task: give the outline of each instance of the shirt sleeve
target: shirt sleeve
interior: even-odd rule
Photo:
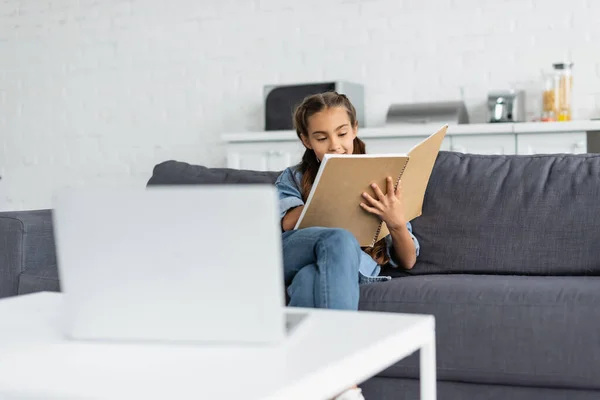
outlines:
[[[394,251],[392,238],[389,233],[385,238],[387,255],[389,259],[389,265],[393,267],[397,267],[399,266],[396,260],[395,251]],[[411,223],[407,221],[407,228],[412,238],[415,247],[416,253],[417,258],[420,252],[420,245],[418,240],[413,233]]]
[[[288,168],[282,172],[275,182],[275,186],[278,192],[279,204],[280,218],[284,217],[288,210],[305,204],[302,199],[302,196],[295,178],[294,173],[291,168]]]

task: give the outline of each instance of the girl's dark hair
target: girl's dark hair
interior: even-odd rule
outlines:
[[[326,93],[317,94],[306,97],[301,104],[296,107],[293,117],[293,124],[299,138],[302,140],[302,135],[308,140],[308,121],[311,116],[326,109],[334,107],[341,107],[345,109],[347,113],[351,124],[354,129],[358,127],[358,122],[355,108],[349,100],[346,95],[335,92],[324,92]],[[306,148],[299,167],[300,171],[303,175],[300,189],[304,201],[306,202],[319,168],[319,162],[314,151],[311,149]],[[385,240],[381,240],[374,245],[375,246],[362,249],[367,253],[380,265],[386,264],[389,260],[386,250]],[[366,154],[366,144],[356,136],[353,143],[353,154]]]

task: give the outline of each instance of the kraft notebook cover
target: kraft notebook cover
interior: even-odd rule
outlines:
[[[361,247],[373,246],[377,241],[386,236],[389,232],[378,216],[368,213],[359,206],[364,200],[361,195],[365,191],[374,196],[370,184],[375,182],[385,194],[387,190],[386,177],[391,175],[396,186],[401,179],[406,219],[409,221],[421,215],[424,196],[433,167],[448,127],[446,124],[442,128],[416,145],[406,154],[326,155],[322,161],[313,186],[295,228],[300,229],[313,226],[343,228],[353,233]]]

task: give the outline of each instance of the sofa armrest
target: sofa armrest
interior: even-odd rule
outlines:
[[[51,210],[0,212],[0,298],[19,295],[19,280],[21,275],[28,270],[56,270],[57,267]]]

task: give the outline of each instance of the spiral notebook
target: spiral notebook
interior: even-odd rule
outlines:
[[[424,196],[433,167],[448,127],[444,125],[441,129],[419,143],[406,154],[326,155],[322,161],[311,191],[295,228],[299,229],[315,226],[347,229],[355,236],[361,247],[372,246],[390,232],[379,217],[363,210],[360,205],[364,200],[361,194],[365,191],[375,197],[370,185],[374,182],[386,193],[386,177],[391,176],[394,181],[394,190],[401,179],[406,219],[409,221],[421,215]]]

